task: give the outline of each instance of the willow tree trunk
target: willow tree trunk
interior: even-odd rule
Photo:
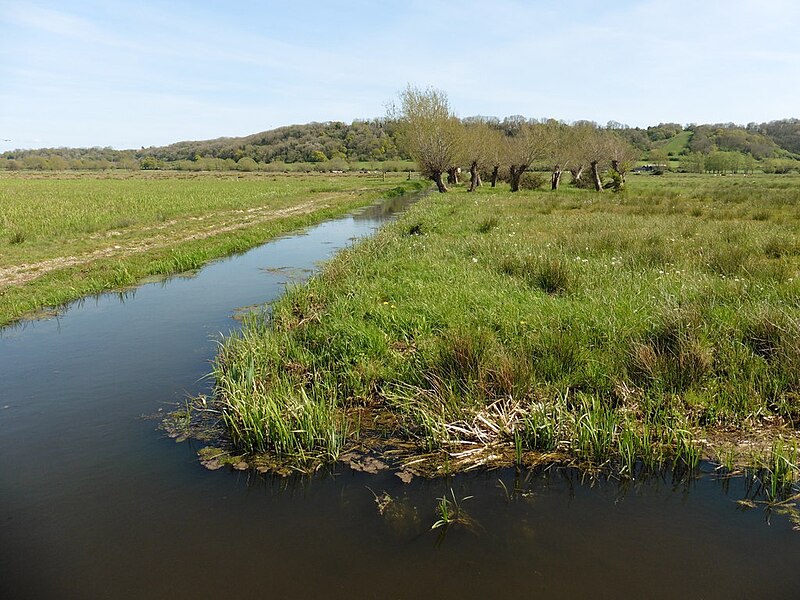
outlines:
[[[453,167],[448,169],[447,184],[459,184],[458,171],[459,170],[457,167]]]
[[[625,177],[625,173],[622,171],[620,169],[619,161],[615,160],[612,160],[611,163],[612,169],[619,174],[622,184],[626,183]]]
[[[598,161],[592,161],[590,164],[593,181],[595,188],[598,192],[603,190],[602,183],[599,172]]]
[[[448,189],[442,179],[442,171],[434,171],[432,174],[432,178],[436,185],[439,192],[444,193],[448,191]]]
[[[558,190],[563,171],[559,168],[555,168],[551,175],[551,190]]]
[[[499,165],[495,165],[493,168],[491,178],[491,188],[495,188],[498,180],[499,174]]]
[[[518,166],[512,165],[510,168],[510,178],[511,192],[515,192],[519,191],[520,183],[521,178],[527,167],[522,166]]]
[[[477,186],[481,184],[480,180],[480,176],[478,170],[478,166],[477,162],[473,161],[470,166],[470,185],[468,191],[473,192]]]
[[[584,166],[570,168],[570,172],[573,178],[573,183],[577,185],[581,181],[584,169]]]

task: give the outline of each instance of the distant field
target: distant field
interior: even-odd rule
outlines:
[[[671,155],[676,156],[687,147],[692,135],[692,131],[682,131],[665,142],[664,146],[660,146],[661,149]]]
[[[211,258],[247,248],[275,234],[368,203],[394,188],[411,188],[421,182],[407,182],[405,174],[381,176],[373,175],[311,174],[127,172],[99,174],[73,173],[0,173],[0,325],[39,307],[60,304],[84,295],[130,284],[145,275],[168,273],[194,268]]]

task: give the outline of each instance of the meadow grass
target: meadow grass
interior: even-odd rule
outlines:
[[[132,285],[144,277],[192,270],[212,259],[248,249],[286,231],[306,226],[373,202],[383,195],[423,187],[420,181],[406,181],[403,174],[387,177],[348,175],[286,175],[223,173],[116,172],[101,174],[46,173],[40,174],[0,174],[0,326],[43,307],[59,306],[84,296]]]
[[[682,131],[677,134],[658,147],[665,152],[677,155],[686,148],[693,134],[689,131]]]
[[[778,439],[795,439],[800,421],[800,211],[800,178],[669,176],[632,178],[624,194],[598,193],[573,189],[511,193],[501,188],[429,196],[377,235],[341,253],[307,284],[291,289],[274,307],[269,317],[254,317],[241,333],[225,340],[216,363],[217,395],[234,442],[246,451],[273,453],[302,469],[330,460],[343,448],[354,446],[392,453],[407,468],[428,474],[513,463],[568,462],[632,477],[645,470],[695,467],[702,458],[716,458],[725,447],[730,464],[767,465],[779,491],[797,484],[797,454],[776,445]]]

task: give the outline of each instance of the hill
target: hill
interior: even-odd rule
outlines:
[[[0,154],[0,170],[124,169],[230,170],[283,169],[293,162],[300,169],[322,168],[326,170],[351,168],[358,163],[383,161],[388,170],[408,168],[407,157],[398,145],[395,126],[390,120],[356,120],[349,124],[339,121],[290,125],[241,137],[225,137],[209,140],[183,141],[165,146],[144,148],[137,150],[115,150],[111,148],[51,148],[11,151]],[[707,157],[716,152],[734,153],[750,160],[761,161],[764,168],[777,169],[780,162],[800,158],[800,119],[786,119],[760,124],[736,125],[732,123],[692,125],[663,123],[645,128],[632,128],[612,121],[607,126],[626,139],[645,157],[655,151],[662,152],[676,161],[680,157],[692,156]],[[510,117],[505,120],[487,119],[502,130],[505,122],[524,117]]]
[[[180,142],[163,147],[153,147],[143,150],[138,154],[166,161],[193,160],[200,158],[232,159],[237,161],[246,156],[258,162],[319,162],[334,159],[357,161],[392,160],[405,158],[398,149],[391,124],[380,119],[368,120],[357,120],[348,125],[342,122],[311,123],[303,125],[292,125],[237,138],[220,138],[212,140]]]

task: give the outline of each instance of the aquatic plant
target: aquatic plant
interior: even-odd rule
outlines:
[[[756,473],[756,477],[761,483],[768,502],[775,503],[785,500],[794,493],[800,492],[800,467],[798,467],[798,446],[796,441],[787,442],[782,438],[778,438],[773,443],[766,457],[762,461]]]
[[[456,496],[454,490],[450,487],[450,498],[445,494],[441,497],[437,499],[436,514],[438,518],[431,527],[431,530],[442,528],[446,528],[456,524],[468,526],[474,526],[474,522],[463,508],[462,503],[474,497],[469,495],[458,500]]]

